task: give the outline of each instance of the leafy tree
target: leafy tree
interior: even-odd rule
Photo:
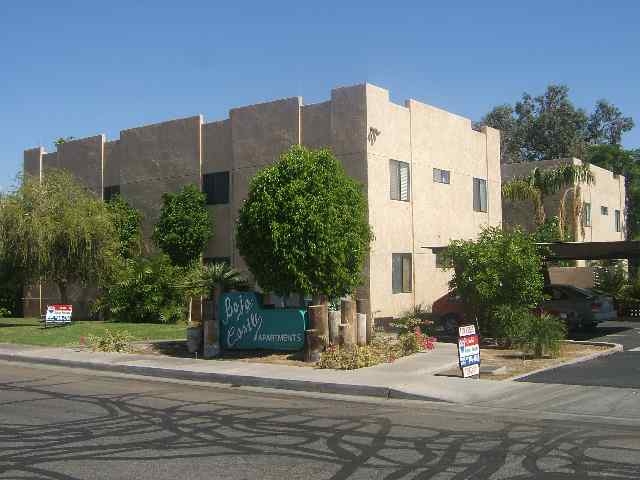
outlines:
[[[544,199],[551,195],[580,183],[592,184],[596,181],[587,163],[579,165],[569,164],[563,164],[553,168],[545,169],[534,167],[530,173],[525,176],[514,179],[502,185],[502,197],[514,201],[530,200],[534,205],[536,225],[541,226],[545,223],[546,217],[544,206]],[[564,235],[564,202],[561,202],[558,217],[560,221],[559,232]]]
[[[3,197],[0,212],[0,255],[13,265],[27,283],[43,280],[57,284],[62,302],[68,302],[67,288],[69,284],[76,283],[100,285],[113,271],[116,265],[118,243],[116,233],[104,204],[92,195],[68,173],[60,170],[47,170],[41,183],[38,178],[24,176],[18,189]]]
[[[622,134],[633,129],[634,123],[632,117],[624,117],[621,111],[614,105],[601,98],[597,103],[593,113],[590,115],[587,127],[587,141],[594,144],[598,144],[619,145],[621,142]]]
[[[525,92],[515,106],[507,104],[495,107],[483,117],[480,123],[501,130],[501,144],[502,150],[501,161],[505,163],[569,157],[583,157],[586,144],[595,143],[619,144],[623,133],[633,129],[634,123],[632,117],[624,117],[619,109],[605,100],[598,101],[591,115],[587,116],[585,111],[573,105],[569,97],[569,88],[564,85],[549,85],[543,94],[535,97]]]
[[[510,105],[506,104],[494,107],[491,111],[484,116],[481,121],[481,125],[487,125],[500,130],[501,146],[501,163],[513,163],[519,161],[522,142],[521,136],[523,130],[514,116],[514,108]]]
[[[281,156],[279,161],[259,172],[251,181],[248,198],[240,212],[237,230],[237,242],[240,251],[261,288],[281,294],[296,292],[315,295],[327,295],[334,298],[353,291],[361,282],[361,272],[372,236],[367,217],[367,204],[360,185],[346,174],[342,166],[329,150],[310,150],[301,146],[293,146]]]
[[[445,258],[454,269],[454,274],[449,286],[456,290],[465,303],[471,318],[477,317],[483,330],[487,333],[498,336],[502,335],[495,314],[499,306],[506,306],[513,309],[529,309],[537,306],[542,299],[544,280],[542,272],[542,259],[532,236],[517,229],[510,231],[504,231],[496,227],[488,227],[481,232],[477,240],[455,240],[450,243],[445,253]]]
[[[173,323],[186,319],[187,313],[185,287],[180,280],[188,276],[188,271],[184,268],[175,266],[167,255],[161,253],[148,257],[129,258],[125,261],[115,280],[104,288],[101,296],[95,305],[94,309],[105,313],[119,321],[132,322],[159,323]]]
[[[142,216],[140,212],[131,206],[130,206],[119,194],[106,203],[106,205],[119,238],[120,246],[119,250],[120,254],[123,258],[132,258],[141,254],[142,246],[142,237],[141,224]]]
[[[153,234],[153,239],[157,247],[167,254],[174,264],[180,266],[187,266],[198,260],[213,232],[213,221],[206,207],[206,197],[195,185],[187,185],[180,192],[163,194],[163,204],[158,222],[155,226]]]

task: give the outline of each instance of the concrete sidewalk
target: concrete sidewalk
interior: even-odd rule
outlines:
[[[105,353],[69,348],[50,348],[5,344],[0,344],[0,359],[52,365],[58,365],[168,378],[214,382],[243,386],[261,387],[322,393],[452,402],[468,405],[533,410],[562,413],[588,414],[640,419],[640,392],[631,389],[528,383],[524,382],[466,379],[433,375],[457,364],[457,352],[455,344],[437,343],[435,350],[402,358],[391,363],[350,371],[325,370],[303,367],[232,360],[198,360],[155,355]]]

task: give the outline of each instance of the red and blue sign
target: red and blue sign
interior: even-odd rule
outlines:
[[[470,376],[479,375],[480,353],[479,338],[474,325],[466,325],[459,328],[458,350],[460,367],[465,378]]]

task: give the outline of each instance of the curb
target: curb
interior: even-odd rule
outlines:
[[[511,381],[518,381],[533,375],[561,367],[576,364],[611,355],[617,353],[621,352],[625,349],[622,344],[609,342],[585,341],[565,340],[565,342],[577,344],[599,346],[605,346],[612,347],[601,352],[596,352],[569,360],[547,367],[541,368],[537,370],[509,378],[504,380]]]
[[[160,378],[164,378],[226,384],[236,387],[254,387],[320,393],[393,399],[449,402],[438,398],[409,393],[389,387],[325,382],[268,378],[231,374],[182,370],[121,364],[117,365],[73,360],[64,360],[52,358],[41,358],[17,354],[0,353],[0,360],[37,364],[60,366],[138,375]]]

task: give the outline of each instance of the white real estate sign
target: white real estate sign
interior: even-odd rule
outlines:
[[[69,324],[71,323],[72,309],[72,305],[58,304],[48,305],[47,310],[45,317],[45,326],[50,325],[58,325]]]
[[[480,357],[480,352],[479,339],[474,325],[467,325],[459,327],[458,351],[460,368],[462,369],[464,378],[479,375]]]

